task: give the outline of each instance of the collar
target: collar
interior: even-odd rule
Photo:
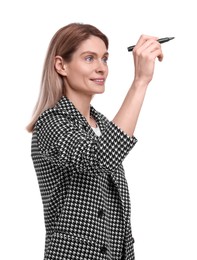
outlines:
[[[92,130],[86,119],[74,105],[66,96],[63,96],[59,101],[55,107],[59,109],[64,113],[65,113],[76,123],[82,125],[91,129]],[[96,121],[102,133],[102,130],[107,126],[105,125],[109,122],[107,118],[99,112],[91,105],[90,106],[90,115],[95,118]]]

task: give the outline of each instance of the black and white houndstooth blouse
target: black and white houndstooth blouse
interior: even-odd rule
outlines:
[[[135,137],[130,137],[119,128],[91,106],[91,116],[94,117],[101,131],[101,137],[97,136],[82,115],[66,97],[62,97],[55,107],[47,110],[40,116],[35,126],[32,138],[32,158],[37,176],[43,202],[46,231],[46,236],[44,260],[134,260],[133,238],[131,230],[130,219],[130,203],[128,187],[123,168],[122,162],[137,141]]]

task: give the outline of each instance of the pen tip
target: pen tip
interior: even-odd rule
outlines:
[[[170,40],[174,39],[176,37],[169,37]]]

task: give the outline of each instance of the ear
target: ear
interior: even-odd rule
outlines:
[[[62,57],[60,56],[56,56],[54,61],[54,65],[57,72],[58,73],[63,76],[67,76],[67,67]]]

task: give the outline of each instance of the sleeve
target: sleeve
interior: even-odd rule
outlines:
[[[101,136],[96,138],[91,135],[87,134],[86,132],[72,124],[72,122],[63,123],[55,123],[49,122],[40,124],[37,128],[37,133],[38,143],[40,150],[42,154],[46,159],[51,160],[57,164],[64,166],[74,165],[79,171],[83,171],[90,167],[104,168],[111,169],[116,169],[122,162],[129,152],[134,146],[138,140],[134,136],[130,137],[112,122],[108,122],[107,126]]]

